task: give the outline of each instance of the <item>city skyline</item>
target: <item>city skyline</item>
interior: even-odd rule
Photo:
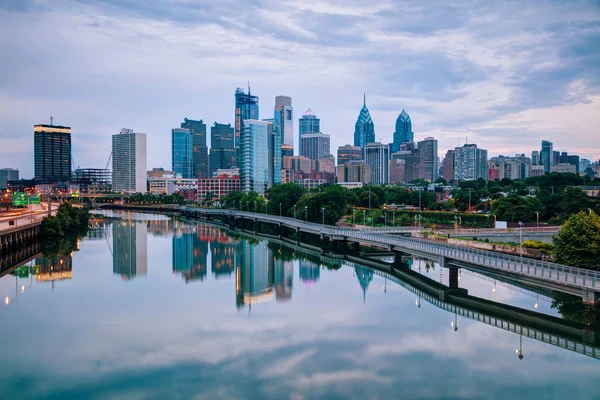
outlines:
[[[331,149],[353,143],[352,134],[364,91],[369,97],[369,109],[375,123],[375,141],[391,143],[396,116],[404,109],[410,114],[416,142],[433,135],[439,142],[440,160],[447,150],[470,142],[489,150],[489,156],[538,152],[540,140],[549,140],[558,149],[592,160],[600,159],[598,136],[600,92],[594,22],[598,21],[599,9],[595,4],[556,3],[552,8],[530,3],[517,9],[503,3],[492,9],[484,2],[460,6],[438,4],[397,7],[390,1],[375,1],[368,8],[351,1],[340,5],[326,0],[310,10],[306,3],[294,2],[276,12],[251,2],[246,16],[234,14],[235,1],[171,7],[168,13],[156,3],[89,2],[59,1],[39,6],[27,1],[11,1],[0,4],[0,36],[11,40],[0,41],[0,48],[8,59],[0,73],[0,102],[4,111],[0,137],[0,167],[19,168],[21,177],[33,177],[33,146],[27,135],[33,125],[55,116],[55,124],[73,127],[73,161],[83,168],[104,166],[110,152],[110,135],[126,125],[148,134],[148,167],[170,166],[170,154],[163,152],[170,142],[170,131],[184,114],[212,125],[214,121],[234,124],[232,92],[250,80],[253,94],[260,97],[264,107],[259,118],[270,118],[275,97],[283,93],[291,97],[296,110],[314,109],[322,119],[324,131],[331,135]],[[240,52],[241,45],[263,43],[255,52]],[[242,35],[251,20],[256,21],[251,39]],[[44,58],[46,67],[41,70],[28,61],[34,58]],[[409,55],[411,62],[404,65],[397,60]],[[118,68],[106,60],[122,59]],[[400,15],[407,24],[393,24]],[[271,53],[283,54],[274,63]],[[294,118],[294,132],[298,130],[298,118]],[[242,59],[231,64],[233,54]]]

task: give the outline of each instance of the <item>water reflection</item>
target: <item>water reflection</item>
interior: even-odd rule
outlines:
[[[143,277],[147,275],[147,234],[146,223],[132,220],[121,220],[112,223],[113,233],[113,245],[112,249],[113,253],[113,274],[120,275],[122,280],[129,280],[138,277]]]

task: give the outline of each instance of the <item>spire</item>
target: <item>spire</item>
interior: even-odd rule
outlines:
[[[248,95],[252,94],[250,92],[250,83],[248,79]]]
[[[363,107],[366,107],[366,92],[364,92],[364,96]]]

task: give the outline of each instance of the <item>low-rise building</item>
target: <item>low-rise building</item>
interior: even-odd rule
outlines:
[[[345,188],[350,189],[354,189],[363,187],[365,185],[361,182],[338,182],[337,184]]]
[[[309,190],[316,188],[319,186],[327,183],[327,179],[321,179],[306,178],[302,179],[296,179],[295,182],[297,184],[304,188],[304,189]]]
[[[223,174],[215,178],[198,179],[197,201],[214,204],[218,204],[222,198],[233,192],[240,190],[240,180],[239,175],[230,177],[226,174]]]
[[[186,192],[191,190],[195,191],[198,187],[198,180],[191,178],[182,178],[178,176],[174,176],[169,176],[157,177],[150,177],[149,182],[149,192],[153,194],[170,195],[174,193],[182,191]]]

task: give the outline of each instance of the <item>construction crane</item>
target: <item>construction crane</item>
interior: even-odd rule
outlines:
[[[113,154],[112,151],[111,151],[109,155],[109,157],[106,164],[105,169],[108,170],[109,165]]]

